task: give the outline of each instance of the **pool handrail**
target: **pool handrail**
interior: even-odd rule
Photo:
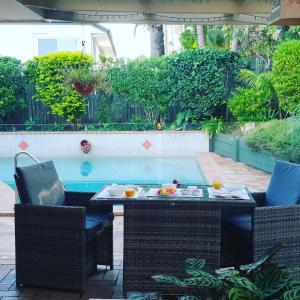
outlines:
[[[17,161],[18,157],[22,155],[26,155],[28,156],[37,163],[41,163],[38,159],[28,152],[26,151],[22,151],[18,153],[17,153],[14,158],[14,170],[16,170],[17,166]]]

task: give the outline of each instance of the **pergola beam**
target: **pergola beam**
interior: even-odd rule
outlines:
[[[190,13],[195,14],[199,13],[214,14],[227,14],[231,15],[240,14],[269,14],[272,8],[272,0],[125,0],[58,0],[54,1],[42,0],[17,0],[21,3],[30,7],[36,7],[61,11],[73,11],[77,12],[84,11],[92,11],[116,13],[122,12],[133,13],[147,13],[151,14],[164,13]]]
[[[161,14],[137,13],[115,13],[87,12],[69,12],[40,8],[33,8],[34,11],[46,19],[55,19],[75,22],[96,23],[94,22],[109,23],[113,22],[118,23],[127,23],[129,22],[139,24],[212,24],[223,24],[234,25],[257,24],[266,24],[268,20],[268,15],[256,14],[258,15],[248,15],[240,14],[236,15],[212,14]]]

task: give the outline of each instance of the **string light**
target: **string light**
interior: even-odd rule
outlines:
[[[254,20],[258,20],[267,22],[269,19],[268,17],[250,14],[238,14],[229,16],[207,17],[179,17],[157,14],[136,13],[124,14],[111,14],[113,15],[101,14],[100,12],[90,13],[80,13],[74,12],[74,15],[84,18],[97,18],[98,21],[119,20],[124,20],[135,19],[136,22],[139,17],[141,22],[146,20],[153,21],[165,21],[167,20],[171,22],[182,23],[189,23],[206,22],[210,23],[212,22],[231,21],[239,23],[249,23],[246,21],[239,20],[234,18],[236,15],[239,19],[240,16],[250,17],[254,19]]]

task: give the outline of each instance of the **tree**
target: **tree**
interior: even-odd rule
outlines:
[[[164,36],[163,25],[150,25],[150,55],[153,56],[160,56],[165,55],[164,38]]]
[[[200,24],[196,26],[198,40],[198,44],[199,48],[204,48],[205,44],[204,43],[205,40],[204,35],[204,25]]]
[[[25,95],[25,81],[22,72],[22,62],[12,57],[4,57],[0,57],[0,121],[2,122],[6,121],[9,116],[25,105],[24,101]]]

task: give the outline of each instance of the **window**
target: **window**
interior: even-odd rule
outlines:
[[[52,52],[69,51],[76,51],[77,49],[77,39],[71,39],[73,38],[67,39],[68,38],[51,39],[47,39],[42,38],[38,39],[38,54],[39,56],[47,54]]]

